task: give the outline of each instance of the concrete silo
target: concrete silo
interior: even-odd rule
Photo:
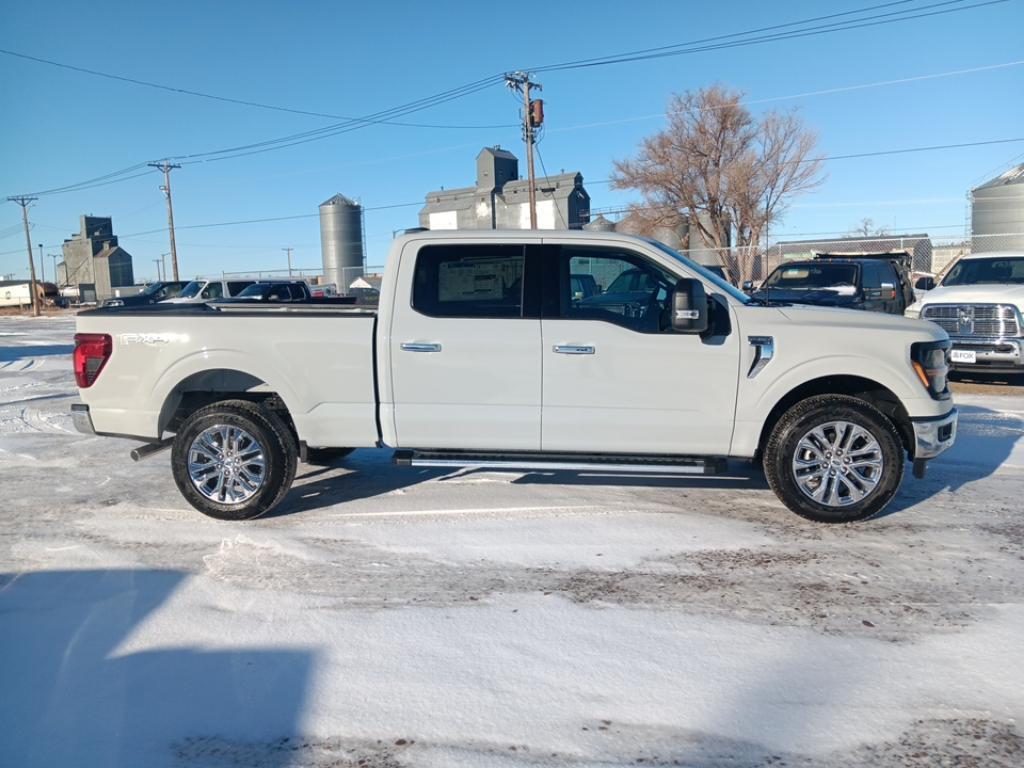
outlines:
[[[325,283],[335,283],[340,293],[347,294],[350,284],[362,275],[364,268],[363,233],[362,207],[358,204],[339,193],[323,203],[319,207],[322,256]]]
[[[1011,250],[1024,252],[1024,162],[971,191],[972,213],[972,253]]]

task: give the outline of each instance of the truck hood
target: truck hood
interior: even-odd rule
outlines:
[[[943,340],[948,338],[947,333],[934,323],[885,313],[842,308],[795,304],[778,308],[778,312],[794,323],[818,326],[823,329],[840,328],[847,330],[854,330],[858,329],[873,332],[894,331],[918,335],[923,340]]]
[[[1016,284],[979,284],[961,286],[937,287],[923,294],[918,304],[922,306],[933,304],[956,304],[1009,303],[1015,304],[1019,310],[1024,311],[1024,285]]]

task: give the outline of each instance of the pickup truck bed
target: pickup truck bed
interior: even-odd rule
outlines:
[[[149,441],[159,440],[183,399],[214,391],[246,392],[253,396],[269,392],[267,381],[273,381],[273,393],[284,402],[297,431],[309,446],[334,446],[341,437],[347,447],[373,447],[379,440],[374,358],[374,341],[377,315],[374,311],[342,305],[230,305],[214,307],[206,305],[158,305],[133,309],[94,309],[78,315],[79,332],[103,331],[113,337],[112,353],[103,375],[90,390],[89,404],[92,418],[104,433],[135,437]],[[182,343],[201,338],[201,342],[182,355]],[[125,394],[130,392],[132,405],[147,404],[143,409],[128,407]],[[121,358],[131,357],[131,365],[121,365]],[[210,358],[216,358],[216,367],[210,368]]]

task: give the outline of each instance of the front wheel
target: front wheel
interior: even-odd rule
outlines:
[[[783,415],[773,430],[764,452],[764,470],[770,487],[789,509],[806,518],[823,523],[844,523],[868,518],[880,512],[894,497],[902,479],[904,463],[900,439],[892,422],[883,414],[867,402],[849,396],[823,395],[799,402]]]
[[[224,520],[248,520],[269,512],[284,498],[295,476],[297,460],[297,446],[291,432],[279,416],[255,403],[242,400],[229,400],[216,403],[198,410],[185,419],[175,437],[172,447],[172,471],[180,492],[193,507],[211,517]]]

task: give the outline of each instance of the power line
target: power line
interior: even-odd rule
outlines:
[[[347,121],[358,120],[354,117],[310,111],[234,98],[187,89],[91,69],[5,49],[0,49],[1,54],[80,73],[183,95],[201,98],[243,106],[316,117]],[[412,123],[393,121],[381,121],[381,124],[404,127],[446,129],[487,129],[517,127],[513,124],[485,125],[451,125]]]
[[[874,9],[902,4],[911,0],[902,1],[811,19],[694,41],[653,49],[646,49],[603,57],[577,60],[530,68],[534,72],[551,72],[596,67],[747,46],[782,40],[794,39],[889,24],[916,19],[976,9],[987,6],[1005,3],[1009,0],[990,0],[956,8],[942,8],[949,5],[960,4],[966,0],[948,0],[908,9],[784,32],[738,40],[729,39],[787,26],[797,26],[810,21],[860,13]],[[701,44],[718,40],[726,40],[705,45]]]

